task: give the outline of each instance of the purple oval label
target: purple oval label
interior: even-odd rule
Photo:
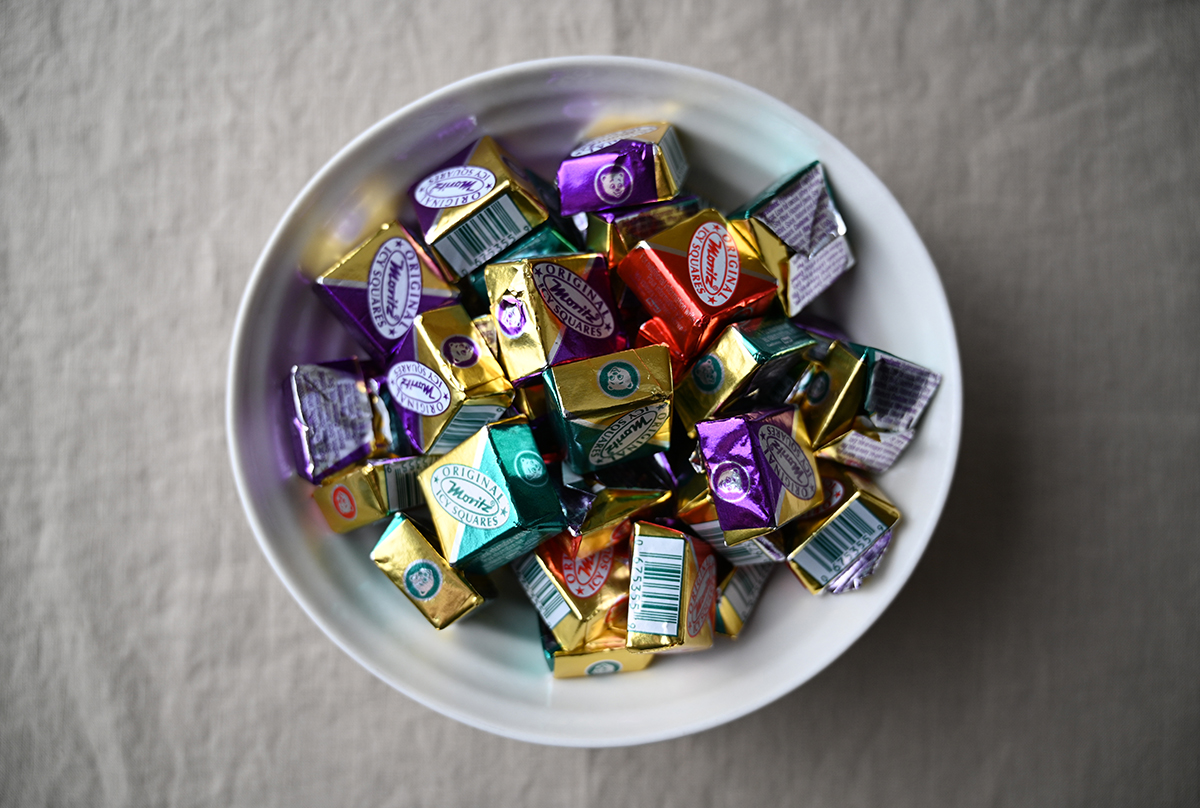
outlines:
[[[534,282],[547,307],[565,326],[585,336],[595,339],[606,339],[614,333],[615,325],[613,314],[601,294],[581,277],[565,267],[551,262],[539,262],[532,267]]]
[[[766,424],[759,430],[758,439],[769,468],[780,480],[786,489],[801,500],[811,500],[817,493],[817,478],[813,468],[803,450],[790,434],[771,424]]]
[[[408,332],[416,316],[422,289],[421,268],[418,256],[409,242],[402,238],[397,237],[386,240],[379,248],[374,257],[368,278],[368,295],[371,321],[378,333],[388,340],[400,339]]]
[[[471,166],[458,166],[439,171],[425,178],[415,189],[413,193],[416,202],[425,207],[441,209],[460,206],[476,201],[484,196],[494,188],[496,181],[494,174],[487,169]]]
[[[613,205],[618,205],[626,201],[631,195],[633,188],[633,177],[630,171],[622,165],[616,164],[611,164],[598,169],[595,175],[593,185],[596,196],[604,202]]]
[[[444,340],[441,346],[441,351],[444,358],[454,366],[464,368],[475,365],[479,357],[479,350],[474,341],[464,335],[454,335]]]
[[[510,338],[515,338],[525,331],[528,319],[525,307],[522,301],[511,295],[505,295],[501,299],[497,308],[496,318],[499,329]]]

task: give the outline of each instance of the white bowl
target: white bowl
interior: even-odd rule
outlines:
[[[268,560],[294,597],[328,636],[371,672],[414,700],[457,720],[507,737],[560,746],[614,746],[672,738],[719,725],[768,704],[811,678],[846,650],[876,620],[905,583],[926,547],[950,487],[961,432],[961,376],[953,323],[935,267],[908,218],[888,190],[849,150],[813,122],[774,98],[723,76],[672,64],[619,57],[580,57],[522,63],[478,75],[429,95],[381,121],[336,154],[292,203],[258,260],[238,313],[229,372],[227,427],[235,480],[251,525]],[[746,201],[777,178],[818,158],[824,162],[846,220],[859,264],[826,295],[829,309],[857,340],[882,348],[945,374],[907,454],[879,482],[905,515],[892,546],[875,576],[857,593],[814,598],[785,570],[778,570],[743,637],[702,653],[658,660],[645,673],[556,681],[546,672],[532,608],[511,590],[486,610],[443,632],[434,631],[367,558],[379,527],[340,537],[329,531],[294,469],[281,411],[281,384],[292,363],[336,359],[357,349],[311,291],[299,268],[310,276],[390,216],[412,182],[485,132],[494,136],[545,177],[593,124],[602,119],[619,123],[666,119],[676,124],[693,169],[687,184],[725,210]]]

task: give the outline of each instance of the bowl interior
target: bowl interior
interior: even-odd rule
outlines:
[[[698,70],[646,60],[590,57],[525,63],[487,73],[440,90],[385,119],[337,154],[294,201],[259,259],[239,312],[232,351],[227,408],[229,442],[238,491],[261,546],[288,589],[329,636],[370,671],[417,701],[465,723],[510,737],[551,744],[595,746],[636,743],[683,735],[739,717],[783,695],[827,666],[870,626],[906,581],[930,538],[948,491],[957,452],[961,414],[961,379],[953,325],[936,270],[910,222],[883,184],[841,144],[795,110],[738,82]],[[778,570],[748,628],[737,642],[719,641],[713,651],[659,660],[644,673],[577,680],[553,680],[542,659],[534,612],[511,583],[499,602],[446,631],[435,632],[367,558],[381,526],[342,536],[331,534],[294,469],[283,424],[281,382],[293,363],[332,360],[358,349],[308,288],[309,279],[386,219],[409,212],[403,193],[424,173],[484,133],[496,136],[517,158],[549,177],[560,159],[594,126],[627,124],[666,119],[676,124],[692,167],[687,186],[727,210],[753,196],[777,178],[819,158],[825,163],[859,262],[826,296],[823,305],[858,339],[942,372],[945,378],[905,456],[879,481],[905,517],[876,576],[862,590],[845,596],[812,598],[786,570]]]

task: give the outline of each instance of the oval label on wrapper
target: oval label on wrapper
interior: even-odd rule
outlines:
[[[615,132],[597,137],[584,143],[571,152],[571,157],[578,157],[590,154],[613,145],[624,139],[630,139],[656,131],[660,127],[644,125]]]
[[[525,482],[538,487],[543,486],[548,480],[547,470],[541,457],[532,451],[525,450],[518,453],[514,459],[513,464],[518,474]]]
[[[609,205],[614,206],[624,203],[631,195],[633,188],[633,175],[625,166],[618,164],[611,164],[602,167],[595,172],[593,183],[593,190],[598,198]]]
[[[592,663],[585,668],[585,675],[592,676],[612,674],[620,672],[622,668],[622,664],[616,660],[602,660]]]
[[[707,222],[698,227],[689,243],[688,256],[689,275],[694,289],[700,301],[711,307],[719,307],[730,299],[737,285],[740,272],[740,261],[734,241],[724,226],[716,222]]]
[[[713,393],[720,387],[723,381],[723,368],[718,356],[709,353],[697,361],[692,370],[692,377],[698,389],[704,393]]]
[[[602,366],[597,374],[597,383],[603,393],[613,398],[621,399],[626,398],[636,391],[640,383],[640,375],[636,367],[627,361],[615,360]]]
[[[368,296],[371,321],[377,332],[385,338],[391,340],[401,339],[411,327],[416,315],[422,291],[421,266],[417,253],[410,243],[404,239],[398,237],[389,239],[376,251],[368,278]]]
[[[611,310],[598,291],[591,286],[582,278],[561,265],[549,262],[539,262],[532,267],[534,282],[547,307],[564,325],[582,335],[596,339],[604,339],[614,334],[615,322]]]
[[[758,437],[764,455],[770,468],[780,480],[788,491],[803,500],[811,499],[817,492],[817,479],[811,464],[799,445],[790,434],[771,424],[766,424],[759,430]]]
[[[564,581],[568,589],[577,597],[586,598],[594,596],[601,588],[608,578],[612,566],[614,551],[611,546],[586,558],[579,559],[563,558],[562,571]]]
[[[747,473],[738,463],[728,462],[717,467],[712,474],[712,488],[714,493],[722,499],[729,502],[736,502],[745,498],[749,488],[749,479]]]
[[[483,197],[495,187],[496,180],[494,174],[487,169],[471,166],[459,166],[441,170],[430,175],[419,183],[413,193],[415,201],[424,207],[441,209],[469,204]]]
[[[496,319],[499,330],[510,338],[516,338],[525,331],[528,320],[524,304],[521,300],[512,295],[506,295],[501,298],[496,311]]]
[[[715,603],[716,587],[716,563],[713,556],[709,555],[700,566],[699,571],[691,589],[688,612],[687,629],[689,636],[695,637],[700,634],[711,615]]]
[[[826,477],[821,477],[824,495],[822,503],[802,514],[804,519],[814,518],[823,516],[835,510],[841,503],[845,495],[844,487],[839,481]]]
[[[343,485],[338,485],[334,487],[331,496],[332,502],[337,513],[345,519],[350,520],[356,516],[357,511],[355,499],[349,490]]]
[[[396,403],[403,408],[427,417],[439,415],[446,411],[450,404],[450,392],[448,386],[437,373],[423,364],[415,361],[402,361],[393,365],[389,370],[387,378],[388,389]]]
[[[436,596],[441,589],[442,579],[442,574],[436,565],[426,559],[419,559],[409,564],[404,573],[403,578],[405,590],[410,597],[420,601],[426,601]]]
[[[450,463],[436,468],[431,476],[431,488],[436,502],[454,519],[468,526],[486,530],[498,528],[508,521],[511,509],[506,493],[495,481],[479,470],[465,465]]]
[[[663,404],[654,404],[631,411],[618,419],[603,432],[589,451],[588,460],[594,466],[607,465],[618,461],[628,456],[643,446],[669,418],[670,406]]]
[[[444,358],[453,365],[460,368],[472,367],[477,362],[480,354],[479,349],[473,340],[463,335],[453,335],[442,341],[441,352]]]

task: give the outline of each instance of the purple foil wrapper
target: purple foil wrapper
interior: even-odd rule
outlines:
[[[865,551],[845,570],[828,583],[826,588],[827,592],[835,595],[858,589],[874,571],[890,544],[893,532],[889,530],[876,540],[874,544]]]
[[[362,370],[356,358],[326,363],[292,366],[284,387],[285,411],[290,419],[290,434],[298,472],[311,482],[318,483],[326,476],[370,455],[374,444],[373,411]]]
[[[794,251],[810,256],[837,237],[840,231],[838,216],[828,192],[822,167],[818,164],[813,166],[800,175],[790,184],[774,193],[774,199],[759,209],[754,215],[765,224]]]
[[[562,215],[571,216],[583,212],[645,204],[659,199],[655,168],[655,144],[633,140],[622,140],[610,146],[592,153],[566,159],[560,166],[557,175],[557,182],[560,193]]]
[[[722,531],[777,527],[774,522],[777,505],[784,489],[783,483],[764,459],[757,435],[769,423],[791,436],[794,418],[800,417],[795,407],[770,408],[722,419],[697,423],[698,450],[706,468],[715,506]]]

